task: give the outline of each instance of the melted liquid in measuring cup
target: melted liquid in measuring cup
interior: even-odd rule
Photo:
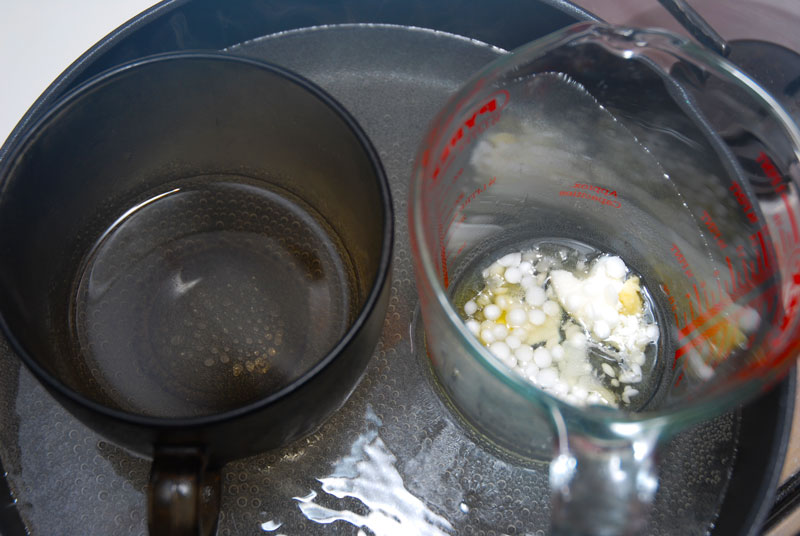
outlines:
[[[245,178],[225,176],[184,181],[154,194],[124,214],[95,244],[77,278],[71,315],[74,351],[82,357],[85,372],[106,398],[124,410],[147,415],[177,417],[210,414],[238,407],[281,389],[317,363],[346,331],[354,315],[354,273],[348,257],[335,235],[313,209],[294,196]]]
[[[639,276],[631,271],[619,257],[574,241],[545,239],[515,251],[504,250],[503,254],[492,257],[488,267],[485,261],[457,285],[454,295],[455,304],[470,331],[495,357],[540,388],[563,400],[576,405],[598,404],[638,410],[651,396],[646,387],[653,384],[649,377],[655,369],[659,332],[652,301]]]

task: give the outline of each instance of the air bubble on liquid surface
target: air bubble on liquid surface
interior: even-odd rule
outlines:
[[[366,513],[360,513],[344,508],[340,510],[323,506],[317,502],[317,493],[313,491],[304,497],[295,497],[301,512],[311,521],[322,524],[344,521],[358,527],[368,529],[374,534],[389,536],[403,536],[410,534],[429,536],[443,536],[452,533],[453,527],[447,520],[429,509],[424,503],[405,488],[402,477],[395,466],[396,458],[379,436],[378,431],[381,422],[372,409],[367,407],[367,421],[373,425],[354,441],[349,454],[338,461],[330,475],[319,479],[324,493],[341,500],[356,499],[363,504]]]

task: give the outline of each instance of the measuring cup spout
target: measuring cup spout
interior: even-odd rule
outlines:
[[[552,496],[551,534],[558,536],[612,536],[641,534],[645,527],[648,515],[658,487],[657,465],[654,458],[658,437],[657,433],[645,433],[640,430],[625,430],[635,432],[629,438],[622,434],[608,435],[607,429],[602,437],[582,429],[567,432],[559,414],[556,418],[558,427],[556,456],[550,463],[549,477]],[[634,424],[625,427],[639,428]]]

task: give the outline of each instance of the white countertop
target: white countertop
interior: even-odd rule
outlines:
[[[0,142],[4,141],[27,110],[52,81],[83,53],[113,30],[137,14],[158,3],[154,0],[0,0],[0,97]]]

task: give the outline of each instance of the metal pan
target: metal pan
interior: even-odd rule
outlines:
[[[315,534],[340,533],[411,534],[544,534],[549,514],[546,468],[503,454],[469,432],[451,412],[432,382],[415,329],[416,296],[412,282],[404,213],[405,187],[416,145],[430,117],[450,93],[477,68],[507,50],[591,15],[565,2],[486,2],[470,1],[412,2],[251,0],[225,3],[181,0],[163,3],[125,25],[80,58],[37,101],[0,151],[0,159],[21,130],[69,88],[119,62],[171,49],[220,49],[277,63],[303,74],[327,89],[355,115],[378,149],[392,184],[398,218],[392,296],[383,336],[365,378],[346,406],[320,432],[287,448],[227,465],[223,475],[224,497],[219,534]],[[0,507],[0,534],[136,534],[145,532],[144,489],[150,464],[95,436],[62,410],[18,363],[5,344],[0,344],[0,364],[6,372],[0,379],[0,458],[7,473],[5,482],[16,502]],[[774,498],[791,419],[794,383],[792,376],[762,399],[679,437],[666,449],[660,462],[662,485],[650,526],[652,534],[678,534],[674,520],[680,516],[693,534],[756,534]]]

